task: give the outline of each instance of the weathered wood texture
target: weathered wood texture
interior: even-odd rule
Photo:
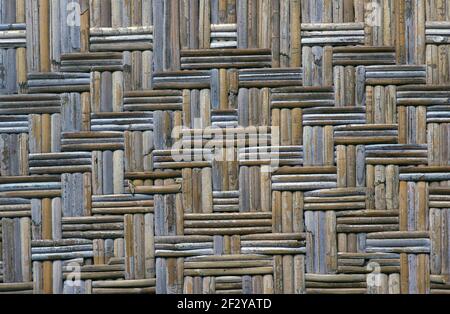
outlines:
[[[0,0],[0,293],[305,293],[450,293],[450,0],[131,0]],[[182,156],[173,154],[182,146]]]

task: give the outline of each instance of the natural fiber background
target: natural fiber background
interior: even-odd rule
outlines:
[[[0,0],[0,293],[394,293],[450,293],[450,165],[450,0],[126,0]],[[185,153],[204,153],[194,161],[175,161],[170,152],[177,140],[195,138],[198,150]],[[234,128],[230,138],[211,149],[196,133],[210,126]],[[251,141],[251,134],[266,135],[279,154],[255,154],[265,146]],[[262,171],[278,157],[280,166],[275,172]],[[212,152],[229,156],[225,161],[207,159]],[[177,138],[170,137],[174,126],[186,127]],[[249,137],[238,148],[237,133]]]

